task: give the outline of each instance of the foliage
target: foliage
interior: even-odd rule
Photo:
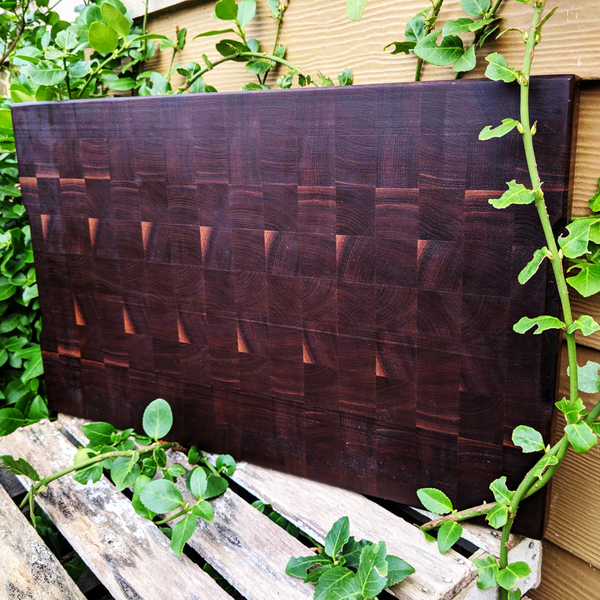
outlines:
[[[458,522],[483,515],[491,526],[502,530],[502,540],[507,540],[521,501],[538,491],[552,478],[570,446],[577,453],[585,453],[598,444],[600,401],[588,413],[578,392],[594,393],[600,390],[599,363],[588,362],[583,368],[577,365],[575,333],[590,335],[600,329],[600,325],[590,316],[582,315],[573,320],[568,294],[567,283],[587,297],[600,291],[600,189],[590,200],[591,216],[573,220],[567,227],[567,234],[556,240],[549,219],[535,157],[533,141],[537,124],[531,125],[529,119],[529,80],[535,48],[542,38],[542,27],[554,13],[556,8],[543,15],[546,0],[516,0],[532,4],[533,16],[529,32],[520,32],[526,46],[522,70],[511,67],[502,55],[494,53],[487,56],[486,76],[494,81],[517,82],[521,88],[521,121],[506,117],[497,127],[486,126],[479,135],[480,140],[499,138],[516,130],[522,136],[531,187],[515,181],[507,182],[508,190],[498,199],[490,199],[489,204],[498,209],[535,203],[547,244],[534,252],[533,257],[518,276],[519,284],[525,284],[534,277],[546,259],[551,262],[562,307],[562,320],[550,315],[530,317],[524,316],[512,327],[517,334],[525,334],[534,327],[534,335],[555,329],[564,331],[568,347],[570,387],[569,397],[555,404],[565,417],[564,436],[553,446],[546,446],[542,434],[530,427],[521,424],[513,430],[512,442],[525,453],[544,453],[514,491],[509,489],[505,475],[489,484],[495,501],[461,511],[454,510],[451,501],[439,490],[428,488],[417,491],[424,508],[443,516],[421,526],[427,538],[431,539],[430,532],[438,527],[438,544],[442,553],[459,538]],[[521,593],[516,587],[518,580],[530,574],[530,567],[524,562],[509,563],[506,543],[501,543],[500,562],[492,556],[474,560],[478,571],[478,587],[482,589],[499,587],[501,600],[513,600],[521,597]],[[435,42],[439,33],[427,34],[414,48],[415,53],[435,64],[451,64],[461,45],[457,39],[450,39],[451,34],[463,32],[468,25],[461,19],[445,30],[447,35],[439,46]],[[488,0],[462,0],[461,6],[469,15],[483,14],[490,8]],[[567,271],[578,270],[577,275],[565,278],[563,256],[572,261]]]
[[[476,65],[476,50],[482,46],[486,39],[499,29],[499,20],[496,14],[503,0],[465,0],[461,0],[461,8],[467,16],[447,21],[441,30],[436,28],[442,5],[444,0],[431,0],[431,5],[420,11],[406,23],[404,40],[389,43],[384,47],[384,51],[390,48],[392,54],[413,54],[418,58],[415,76],[416,81],[420,80],[423,61],[438,66],[451,66],[456,78],[461,77],[463,73],[473,70]],[[353,20],[360,20],[368,0],[347,0],[347,17]],[[465,45],[460,35],[464,34],[468,36],[473,35],[469,43]],[[441,33],[442,37],[441,43],[436,43]]]
[[[324,548],[319,548],[319,553],[303,557],[292,557],[287,564],[286,574],[302,579],[307,583],[315,583],[314,600],[337,600],[346,599],[361,600],[374,598],[385,589],[399,583],[415,572],[411,566],[399,557],[387,554],[385,542],[374,543],[364,540],[357,540],[350,535],[350,525],[348,517],[341,517],[333,526],[326,537]]]
[[[109,423],[101,422],[84,425],[82,429],[89,441],[87,446],[79,448],[75,456],[73,466],[43,478],[37,472],[24,458],[16,459],[9,455],[0,456],[1,464],[13,473],[28,477],[33,483],[21,506],[29,502],[32,524],[37,525],[34,508],[34,497],[42,492],[50,482],[72,473],[75,480],[84,485],[99,481],[105,471],[119,490],[133,488],[132,504],[138,514],[160,526],[177,519],[170,533],[172,550],[180,557],[186,543],[196,530],[197,519],[212,521],[214,517],[213,507],[208,500],[222,494],[229,486],[223,475],[232,475],[235,471],[235,462],[230,455],[219,455],[214,466],[207,456],[194,448],[190,455],[194,461],[189,470],[179,463],[170,461],[166,453],[167,449],[175,447],[176,443],[160,441],[162,437],[167,436],[173,424],[172,410],[164,399],[156,399],[148,405],[143,414],[143,428],[145,435],[138,435],[131,429],[120,431]],[[195,500],[187,503],[184,499],[181,489],[186,489]],[[158,516],[172,513],[163,518]]]
[[[45,401],[44,384],[40,378],[43,372],[39,339],[41,328],[36,274],[33,265],[33,254],[30,227],[18,184],[18,173],[10,109],[6,101],[0,105],[0,328],[0,435],[4,435],[22,426],[49,416]]]

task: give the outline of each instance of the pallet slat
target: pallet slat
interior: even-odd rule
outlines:
[[[293,600],[311,599],[315,588],[285,574],[285,568],[290,556],[307,555],[311,553],[305,546],[231,490],[227,490],[222,496],[211,501],[215,514],[213,523],[200,521],[200,525],[188,543],[197,552],[243,595],[247,600],[265,600],[265,590],[269,591],[268,599],[279,598]],[[82,444],[88,443],[80,427],[85,421],[77,418],[60,415],[59,424]],[[169,463],[178,462],[187,469],[191,468],[184,453],[168,452]],[[186,489],[184,482],[178,482],[186,502],[196,502]]]
[[[177,598],[189,600],[225,600],[229,597],[212,578],[186,557],[177,558],[169,548],[169,541],[156,526],[136,514],[129,500],[104,478],[94,485],[83,486],[68,476],[50,484],[46,490],[37,497],[37,503],[48,515],[63,535],[113,596],[116,600],[138,598],[162,600],[176,591]],[[71,465],[76,449],[48,420],[22,429],[0,439],[0,453],[25,458],[44,476]],[[29,486],[24,477],[21,482]]]
[[[264,502],[272,505],[274,509],[314,539],[322,542],[333,523],[344,515],[350,518],[351,534],[359,539],[382,540],[386,542],[388,552],[399,556],[414,566],[417,572],[401,584],[389,590],[397,597],[408,600],[450,600],[476,577],[474,564],[452,550],[442,555],[424,539],[423,534],[417,528],[373,502],[356,493],[244,463],[240,463],[233,477],[234,481]]]
[[[10,599],[25,598],[29,600],[86,600],[84,596],[59,562],[33,528],[5,490],[0,486],[0,548],[0,572],[3,578],[0,594],[0,598]]]

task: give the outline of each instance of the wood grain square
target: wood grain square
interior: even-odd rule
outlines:
[[[533,205],[497,211],[487,201],[504,193],[506,181],[523,179],[523,154],[517,134],[484,143],[477,140],[480,129],[518,110],[516,88],[487,80],[289,90],[269,93],[201,94],[13,106],[23,199],[29,211],[44,326],[40,337],[51,408],[128,427],[138,422],[147,403],[164,396],[174,408],[177,440],[387,499],[415,504],[417,487],[440,487],[461,507],[490,498],[489,480],[506,473],[511,487],[532,466],[532,458],[512,447],[512,429],[522,423],[536,428],[548,439],[557,365],[557,335],[519,336],[511,328],[523,315],[558,314],[558,303],[544,267],[523,287],[516,276],[544,242]],[[567,213],[576,82],[571,76],[532,79],[532,120],[537,120],[536,148],[553,226],[559,232]],[[538,537],[544,529],[544,492],[524,503],[519,532]]]

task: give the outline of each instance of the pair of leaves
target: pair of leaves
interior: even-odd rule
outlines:
[[[490,488],[496,500],[496,504],[485,517],[491,527],[498,529],[502,527],[507,523],[510,511],[510,505],[514,496],[514,492],[509,490],[506,483],[507,478],[504,476],[497,479],[490,484]]]
[[[511,590],[515,587],[517,580],[528,576],[532,572],[528,564],[524,562],[518,562],[510,563],[505,569],[500,569],[497,559],[493,555],[489,555],[484,558],[472,560],[476,566],[478,574],[478,588],[484,590],[492,588],[498,585],[507,590]]]
[[[453,512],[453,505],[451,501],[442,491],[435,488],[422,488],[417,491],[417,496],[425,508],[431,512],[440,515],[445,515]],[[442,523],[438,531],[437,540],[438,547],[441,553],[445,553],[448,550],[459,540],[462,535],[463,529],[461,524],[451,520],[447,520]]]
[[[131,26],[126,17],[122,14],[120,10],[108,2],[103,2],[100,7],[100,10],[103,22],[95,21],[90,25],[88,33],[88,41],[91,47],[99,53],[104,55],[113,53],[118,47],[120,38],[126,39],[131,30]]]

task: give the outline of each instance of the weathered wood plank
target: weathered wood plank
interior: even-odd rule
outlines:
[[[422,0],[370,0],[360,23],[348,20],[345,13],[346,0],[291,0],[285,16],[280,42],[289,47],[288,58],[309,73],[323,72],[334,76],[348,66],[354,70],[357,83],[413,81],[416,62],[413,57],[395,56],[383,52],[383,45],[402,38],[406,22],[424,7]],[[577,74],[584,78],[598,78],[600,73],[600,42],[595,34],[600,26],[600,4],[594,0],[556,0],[559,10],[544,28],[544,42],[536,49],[535,74]],[[176,59],[182,64],[194,60],[200,61],[202,52],[214,53],[214,38],[190,39],[199,32],[218,29],[212,17],[214,1],[174,6],[174,0],[150,0],[150,9],[159,10],[171,6],[172,10],[149,18],[150,32],[173,36],[176,26],[188,28],[189,40],[184,52]],[[484,55],[495,51],[502,52],[511,64],[519,65],[522,61],[523,48],[517,33],[510,33],[478,50],[479,66],[469,77],[481,77],[485,66]],[[276,23],[271,17],[266,0],[258,0],[257,16],[247,29],[248,37],[260,39],[272,45]],[[228,65],[211,74],[208,80],[220,90],[234,90],[252,79],[241,65]],[[532,9],[521,3],[505,1],[500,11],[504,27],[528,28]],[[464,16],[460,8],[460,0],[445,0],[439,23]],[[446,79],[450,77],[448,69],[426,66],[424,79]],[[151,66],[166,73],[172,52],[165,50]],[[126,5],[137,15],[143,15],[144,0],[126,0]]]
[[[234,481],[287,518],[314,539],[322,541],[333,523],[344,515],[350,518],[351,534],[358,539],[385,540],[389,553],[398,555],[415,567],[416,573],[391,591],[399,598],[420,600],[451,599],[476,576],[474,565],[452,550],[444,555],[438,553],[436,547],[426,542],[423,535],[417,528],[361,495],[345,490],[251,465],[241,462],[233,477]]]
[[[284,574],[289,557],[307,555],[311,553],[305,546],[231,490],[227,490],[222,496],[211,502],[215,515],[213,522],[199,521],[199,526],[188,544],[210,564],[248,600],[264,600],[265,590],[269,590],[269,598],[308,599],[313,597],[314,588]],[[86,421],[60,414],[58,423],[82,443],[88,443],[80,427]],[[191,468],[185,455],[179,452],[168,452],[169,463],[179,462],[187,469]],[[180,488],[187,503],[196,501],[186,489],[184,483],[180,481]],[[173,525],[177,521],[173,521],[168,524]]]
[[[130,600],[136,598],[163,600],[176,594],[177,598],[189,600],[213,600],[230,598],[213,579],[186,557],[177,558],[169,548],[169,540],[152,523],[136,514],[130,502],[105,478],[93,485],[83,486],[68,476],[51,483],[45,491],[37,497],[37,502],[76,551],[116,599]],[[76,449],[52,423],[45,421],[19,430],[0,440],[0,453],[7,453],[27,459],[43,477],[72,464]],[[29,486],[23,477],[22,482]]]
[[[20,598],[32,600],[84,600],[85,597],[54,555],[50,551],[4,489],[0,486],[0,599],[15,600]]]
[[[532,600],[593,600],[599,598],[600,582],[600,571],[587,563],[572,555],[550,542],[544,541],[544,560],[542,568],[542,580],[538,589],[527,592]]]

